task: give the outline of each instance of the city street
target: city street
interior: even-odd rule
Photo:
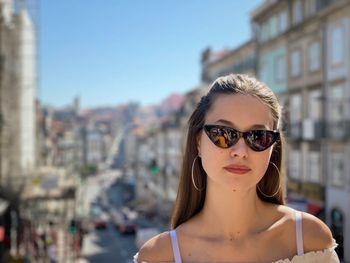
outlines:
[[[121,234],[112,223],[109,217],[107,228],[105,229],[92,229],[85,237],[83,242],[82,255],[78,262],[82,263],[87,262],[118,262],[122,263],[127,262],[132,262],[133,257],[137,250],[135,243],[135,234],[125,235]],[[118,172],[112,174],[107,172],[96,177],[89,179],[86,185],[86,193],[89,193],[84,201],[88,207],[98,199],[98,203],[108,211],[113,207],[120,207],[122,204],[122,198],[123,186],[114,183],[119,176]]]
[[[258,260],[244,255],[258,255],[260,260],[269,261],[293,256],[289,235],[277,235],[280,229],[289,234],[290,221],[297,222],[297,237],[306,237],[304,243],[298,238],[297,256],[302,248],[311,253],[310,262],[350,263],[350,0],[261,0],[239,1],[82,1],[0,0],[0,263],[42,263],[133,262],[133,257],[138,250],[147,251],[149,246],[159,251],[158,242],[146,242],[162,233],[187,223],[194,229],[213,227],[199,236],[188,234],[188,243],[194,242],[199,252],[191,251],[191,262],[223,260],[218,250],[209,251],[202,240],[211,240],[213,247],[221,246],[226,233],[254,211],[264,215],[264,221],[251,221],[249,227],[260,231],[265,240],[264,253],[257,251],[232,254],[231,260],[235,262]],[[240,195],[248,193],[252,197],[245,200],[245,210],[234,211],[228,189],[236,189]],[[233,178],[244,174],[251,181],[247,184]],[[207,204],[218,197],[223,201],[215,208]],[[242,234],[232,246],[240,246],[244,240]],[[258,212],[253,209],[257,201],[264,204]],[[215,224],[211,223],[210,214],[219,214]],[[200,148],[199,136],[210,145]],[[307,245],[310,234],[317,242]],[[334,261],[326,259],[328,252],[333,253]],[[280,205],[277,211],[268,208],[272,205]],[[236,221],[230,219],[230,214],[238,216]],[[250,173],[261,179],[254,181]],[[301,212],[293,216],[291,209]],[[186,262],[188,252],[183,251]],[[269,239],[278,236],[274,243]],[[276,254],[266,253],[272,249]]]
[[[89,178],[85,186],[85,193],[88,193],[83,200],[84,205],[89,211],[92,206],[99,206],[108,216],[106,229],[95,229],[93,223],[89,233],[85,235],[79,263],[112,262],[124,263],[133,262],[133,257],[137,251],[135,240],[137,234],[121,234],[117,229],[113,223],[110,215],[112,210],[120,210],[124,204],[125,200],[130,198],[131,191],[127,183],[120,181],[120,172],[114,170],[113,172],[107,171],[95,177]],[[156,217],[151,220],[138,216],[134,221],[138,230],[152,227],[163,231],[167,228]]]

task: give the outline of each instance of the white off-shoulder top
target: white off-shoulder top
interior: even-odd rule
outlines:
[[[297,254],[291,260],[287,258],[288,259],[282,259],[272,262],[273,263],[324,263],[340,263],[339,259],[335,251],[337,244],[333,238],[333,245],[329,248],[322,250],[316,251],[312,251],[304,254],[303,246],[302,231],[302,226],[301,224],[302,220],[300,211],[296,211],[296,232],[297,250]],[[181,256],[178,243],[177,241],[176,230],[172,230],[169,232],[171,239],[172,247],[175,261],[172,263],[182,263]],[[145,261],[138,261],[138,253],[133,257],[134,263],[150,263]]]

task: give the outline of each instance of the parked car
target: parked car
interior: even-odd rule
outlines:
[[[108,225],[108,216],[106,214],[102,213],[101,214],[95,217],[94,216],[93,222],[95,229],[106,229]]]
[[[138,229],[135,240],[137,248],[140,249],[146,241],[155,236],[159,234],[161,234],[160,233],[159,229],[155,228],[145,228],[141,229]]]
[[[135,234],[136,232],[136,224],[132,221],[126,217],[124,217],[122,221],[120,223],[118,227],[119,232],[122,234]]]

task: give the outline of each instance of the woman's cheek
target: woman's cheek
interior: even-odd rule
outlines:
[[[202,160],[202,164],[203,168],[208,175],[213,175],[218,174],[225,164],[222,160],[223,156],[223,151],[219,149],[218,150],[212,151],[210,150],[203,152],[201,160]]]
[[[268,153],[267,155],[259,158],[257,162],[257,164],[259,168],[258,169],[260,170],[259,175],[260,173],[262,178],[264,176],[266,171],[267,171],[269,164],[270,156]]]

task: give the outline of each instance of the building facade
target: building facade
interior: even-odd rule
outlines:
[[[29,175],[34,172],[36,161],[36,85],[36,47],[35,28],[29,15],[27,10],[22,6],[15,13],[14,6],[14,1],[6,1],[0,3],[2,16],[1,33],[1,95],[1,114],[2,118],[1,135],[1,171],[3,184],[9,184],[17,192],[24,184],[23,180]]]
[[[265,1],[252,12],[252,21],[256,30],[258,62],[258,76],[271,87],[279,97],[284,108],[284,128],[287,138],[287,188],[289,205],[296,205],[300,208],[321,218],[329,225],[339,245],[337,251],[340,258],[346,261],[350,261],[350,222],[345,219],[349,217],[349,180],[350,168],[346,161],[350,158],[349,151],[349,94],[350,90],[349,81],[349,69],[350,51],[349,37],[350,1],[345,1],[295,0],[291,1]]]
[[[201,81],[207,85],[213,82],[217,77],[225,75],[232,73],[236,73],[247,74],[252,76],[256,76],[257,61],[256,50],[257,52],[255,40],[251,40],[234,49],[230,50],[226,50],[215,52],[213,52],[209,49],[204,50],[202,53],[202,74]]]

